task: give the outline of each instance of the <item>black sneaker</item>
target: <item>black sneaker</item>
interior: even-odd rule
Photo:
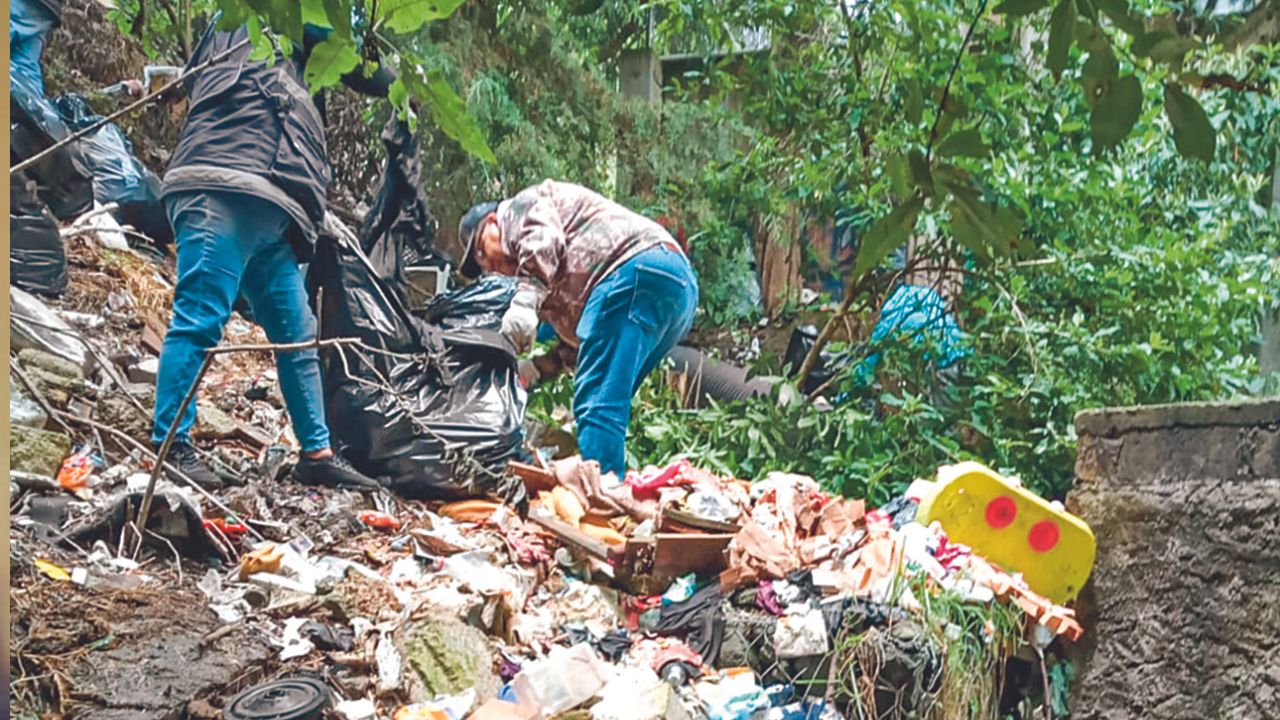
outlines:
[[[199,458],[195,449],[192,445],[181,442],[175,442],[170,447],[165,464],[168,471],[176,470],[200,486],[207,489],[220,489],[225,487],[229,484],[222,476],[218,474]],[[172,481],[180,482],[175,476]]]
[[[334,454],[328,457],[318,459],[302,456],[291,474],[294,480],[305,485],[355,489],[364,492],[378,490],[382,487],[378,482],[362,474],[338,454]]]

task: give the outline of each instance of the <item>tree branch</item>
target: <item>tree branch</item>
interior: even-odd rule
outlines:
[[[988,0],[981,0],[978,10],[968,28],[957,53],[945,83],[935,118],[930,131],[930,135],[926,151],[926,161],[931,160],[932,149],[937,138],[937,132],[940,121],[945,111],[946,103],[949,97],[949,92],[956,73],[971,40],[978,23],[985,12]]]

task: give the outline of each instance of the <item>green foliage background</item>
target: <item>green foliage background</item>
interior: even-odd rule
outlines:
[[[890,345],[872,388],[843,377],[828,394],[848,397],[831,411],[773,400],[687,411],[654,377],[637,400],[628,450],[633,464],[664,462],[677,453],[745,478],[780,469],[812,474],[830,488],[881,500],[940,463],[972,458],[1013,473],[1043,495],[1062,496],[1073,480],[1075,413],[1090,407],[1228,398],[1270,392],[1254,357],[1261,313],[1280,309],[1280,227],[1268,207],[1280,138],[1280,45],[1264,36],[1237,44],[1240,18],[1196,18],[1184,4],[1159,0],[982,3],[937,0],[847,4],[758,0],[731,3],[544,0],[518,3],[472,0],[447,18],[426,22],[398,41],[423,69],[454,88],[494,158],[467,151],[435,122],[418,125],[442,243],[450,248],[457,219],[472,202],[505,196],[550,176],[590,185],[649,215],[674,217],[688,231],[702,291],[701,326],[751,324],[759,309],[743,300],[750,284],[751,248],[762,228],[782,228],[789,213],[842,220],[857,236],[865,267],[882,267],[896,240],[911,236],[919,254],[960,268],[963,286],[954,303],[973,352],[944,402],[918,347]],[[726,47],[740,27],[767,28],[772,43],[765,52],[708,58],[669,78],[661,106],[625,100],[616,92],[618,52],[651,43],[660,50]],[[335,92],[330,107],[338,195],[363,200],[379,168],[374,133],[391,110]],[[563,381],[535,392],[536,412],[570,402]],[[854,313],[872,321],[883,292],[866,286]],[[1213,75],[1234,78],[1246,88],[1196,87]],[[1211,136],[1183,94],[1204,110]],[[901,228],[882,221],[897,207]],[[181,45],[155,41],[156,54]],[[133,20],[122,3],[121,26]],[[1076,23],[1062,20],[1068,2]]]

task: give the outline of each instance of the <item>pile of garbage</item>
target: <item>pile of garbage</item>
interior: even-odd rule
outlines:
[[[1051,659],[1083,632],[1069,607],[1092,566],[1092,537],[1077,520],[978,465],[949,466],[881,508],[827,493],[814,478],[782,473],[746,480],[719,476],[681,460],[616,477],[577,457],[546,458],[523,442],[524,400],[511,347],[496,330],[513,289],[494,279],[426,300],[415,279],[443,276],[448,263],[432,249],[416,147],[407,129],[393,122],[383,134],[388,159],[376,201],[357,234],[331,216],[308,273],[324,338],[346,341],[323,355],[327,411],[341,452],[386,487],[372,496],[299,486],[286,479],[298,446],[284,412],[270,351],[219,355],[199,392],[196,440],[204,457],[237,482],[215,490],[161,477],[144,527],[138,518],[157,461],[149,440],[156,368],[173,285],[173,262],[89,195],[67,199],[58,171],[98,180],[105,167],[57,155],[26,186],[31,216],[49,228],[10,264],[27,285],[12,288],[11,601],[14,717],[451,719],[576,717],[603,720],[891,717],[1006,717],[1031,693],[1033,707],[1057,705],[1042,689],[1069,670]],[[236,315],[224,339],[237,345],[264,346],[261,330]],[[89,112],[71,102],[65,109],[73,119]]]

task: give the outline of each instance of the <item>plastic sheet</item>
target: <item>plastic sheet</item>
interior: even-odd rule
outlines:
[[[86,163],[93,175],[94,196],[97,201],[104,204],[114,202],[121,205],[133,203],[159,204],[160,180],[137,159],[130,142],[119,127],[113,123],[109,123],[80,141]],[[55,99],[54,105],[63,120],[71,130],[79,131],[101,120],[82,96],[69,94]]]
[[[433,247],[436,223],[429,210],[429,205],[425,194],[422,167],[417,140],[407,124],[393,118],[384,129],[381,136],[387,159],[383,167],[382,180],[361,230],[361,246],[383,278],[388,280],[403,302],[407,299],[408,286],[405,269],[409,267],[445,267],[449,260]]]
[[[498,332],[474,328],[444,330],[414,317],[406,310],[403,273],[405,233],[394,230],[395,223],[371,222],[368,227],[385,231],[360,241],[367,253],[331,217],[325,224],[309,273],[312,289],[324,292],[319,314],[322,337],[355,337],[378,351],[327,352],[323,360],[326,406],[330,429],[349,461],[406,497],[449,499],[495,496],[516,504],[524,501],[524,485],[518,478],[504,476],[507,461],[521,457],[522,427],[526,398],[519,386],[515,351]],[[402,217],[402,203],[417,203],[412,193],[393,194],[379,212],[385,216]]]
[[[55,217],[64,220],[78,216],[90,208],[93,202],[93,176],[84,157],[79,143],[71,143],[10,179],[13,183],[37,182],[39,198],[47,204]],[[34,156],[72,133],[51,102],[26,90],[19,85],[11,85],[10,104],[10,129],[11,165]]]
[[[85,165],[92,172],[94,200],[102,204],[114,203],[119,207],[111,214],[119,223],[131,225],[157,242],[166,243],[172,239],[172,232],[161,199],[161,179],[137,158],[132,145],[120,127],[113,123],[109,123],[79,142]],[[68,94],[53,101],[62,119],[72,131],[78,131],[102,119],[80,95]]]

